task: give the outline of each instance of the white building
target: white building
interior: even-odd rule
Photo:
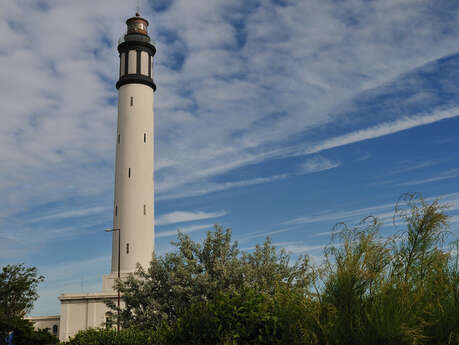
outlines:
[[[108,299],[119,301],[119,296],[112,286],[115,278],[135,271],[137,263],[147,268],[152,257],[154,248],[154,154],[153,139],[154,131],[153,118],[154,92],[156,88],[153,78],[153,59],[156,49],[148,34],[148,21],[142,18],[136,12],[136,16],[127,20],[127,33],[118,41],[118,49],[120,60],[119,80],[116,84],[119,93],[118,104],[118,126],[116,140],[115,190],[113,216],[111,273],[103,276],[102,291],[97,293],[63,294],[59,297],[61,304],[61,316],[43,317],[30,317],[36,328],[50,328],[62,342],[75,335],[78,331],[90,328],[103,327],[112,315],[104,303]]]

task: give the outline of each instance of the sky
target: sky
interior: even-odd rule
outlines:
[[[451,236],[459,236],[459,2],[446,0],[344,0],[204,0],[108,1],[17,0],[0,2],[0,236],[0,266],[22,263],[35,266],[44,277],[32,315],[58,315],[61,309],[57,297],[62,293],[101,292],[102,275],[110,272],[111,236],[102,230],[112,226],[118,66],[117,40],[125,33],[125,20],[134,15],[137,5],[150,24],[149,31],[156,45],[155,66],[155,218],[156,256],[172,251],[177,228],[199,242],[216,223],[230,229],[240,248],[250,251],[269,235],[276,247],[286,249],[293,257],[306,254],[318,262],[336,222],[353,224],[368,215],[380,217],[382,235],[388,236],[401,229],[393,226],[392,217],[395,203],[404,192],[420,192],[429,202],[438,198],[449,206]]]

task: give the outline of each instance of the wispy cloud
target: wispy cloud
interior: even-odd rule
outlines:
[[[172,199],[184,197],[197,196],[204,195],[209,193],[222,191],[233,188],[239,188],[272,182],[282,180],[287,178],[291,175],[287,174],[280,174],[267,177],[262,177],[251,179],[231,182],[215,183],[207,183],[203,184],[191,185],[182,186],[181,190],[171,192],[163,196],[160,196],[156,199],[163,200]]]
[[[158,238],[176,236],[178,230],[183,233],[188,233],[200,230],[209,229],[213,228],[213,224],[200,224],[202,225],[197,225],[186,227],[181,227],[177,229],[165,231],[157,232],[155,233],[155,237]]]
[[[206,219],[221,217],[226,215],[228,213],[225,211],[212,212],[196,211],[175,211],[170,213],[161,215],[155,220],[155,224],[159,226],[164,225],[178,223],[188,222]]]
[[[326,245],[327,244],[313,245],[307,245],[305,244],[301,241],[292,241],[288,242],[283,242],[273,243],[274,246],[285,249],[287,253],[295,254],[299,254],[317,251],[319,250],[323,250],[323,249]]]
[[[436,176],[428,178],[422,179],[413,180],[400,183],[398,184],[405,186],[416,185],[434,182],[450,179],[457,178],[459,177],[459,169],[450,169],[450,170],[440,173]]]
[[[109,207],[91,207],[93,208],[89,208],[69,211],[64,211],[58,212],[41,217],[35,218],[29,221],[32,222],[38,222],[48,220],[64,219],[68,218],[83,217],[91,215],[99,214],[107,211],[112,209]]]
[[[248,234],[238,237],[239,242],[240,241],[244,241],[249,240],[255,238],[263,237],[267,237],[273,235],[275,235],[293,230],[296,227],[287,227],[289,228],[285,228],[277,230],[258,232],[248,233]]]
[[[342,163],[335,161],[333,161],[319,155],[311,158],[306,159],[300,166],[300,172],[298,173],[306,174],[311,173],[318,172],[331,169],[338,167]]]
[[[413,116],[409,116],[395,121],[383,123],[369,128],[359,130],[343,135],[328,139],[320,143],[314,145],[300,152],[296,153],[298,155],[318,153],[329,149],[343,146],[363,141],[377,138],[412,128],[459,116],[459,108],[453,108],[451,109],[438,111],[432,114],[425,114]]]
[[[381,215],[381,211],[384,210],[393,209],[394,205],[392,204],[384,204],[371,207],[363,208],[347,211],[330,211],[323,214],[299,217],[283,222],[283,224],[290,225],[307,224],[311,223],[328,222],[337,223],[335,222],[345,221],[350,219],[359,220],[364,217],[371,215],[378,216],[378,214]],[[388,214],[384,213],[383,215],[385,216]]]

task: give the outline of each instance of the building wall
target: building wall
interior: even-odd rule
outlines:
[[[41,316],[27,317],[25,318],[33,323],[35,330],[48,328],[51,334],[55,335],[55,336],[59,337],[60,325],[60,316],[58,315],[56,316]]]
[[[110,300],[116,301],[117,295],[113,293],[99,293],[77,294],[64,294],[59,297],[61,304],[60,327],[60,332],[59,337],[60,341],[67,341],[70,337],[74,337],[80,330],[85,330],[91,328],[102,328],[106,326],[106,322],[110,309],[106,306],[105,301]]]

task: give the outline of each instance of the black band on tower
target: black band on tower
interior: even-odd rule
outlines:
[[[118,45],[118,53],[127,52],[131,50],[137,50],[146,51],[149,55],[154,56],[156,52],[156,48],[151,44],[146,42],[138,41],[124,41]]]
[[[122,76],[116,84],[116,88],[118,89],[122,86],[127,84],[134,83],[141,84],[149,86],[154,90],[152,91],[156,91],[156,85],[152,79],[147,76],[139,74],[128,74],[123,76]]]

